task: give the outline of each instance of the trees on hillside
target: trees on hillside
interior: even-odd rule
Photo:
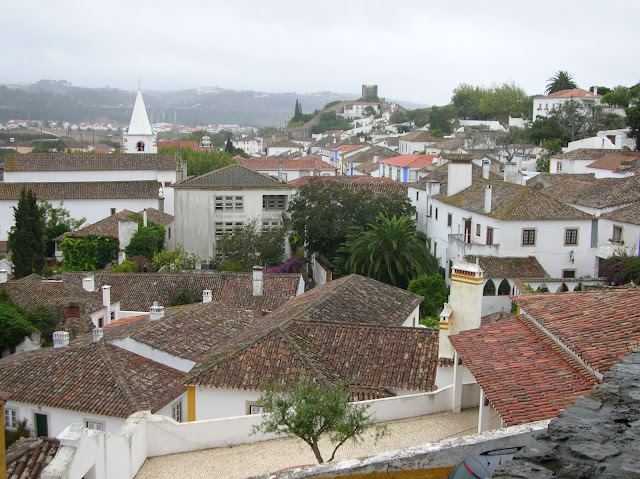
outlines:
[[[42,274],[45,261],[45,241],[43,233],[44,220],[42,211],[38,205],[35,194],[29,190],[22,189],[17,207],[13,207],[14,211],[15,229],[8,236],[8,247],[12,254],[12,260],[15,266],[14,274],[18,279],[33,273]]]
[[[547,80],[548,82],[545,92],[548,95],[559,91],[571,89],[577,89],[578,87],[577,83],[574,81],[573,76],[566,71],[560,70]]]
[[[264,391],[258,401],[265,411],[261,424],[253,427],[253,432],[274,433],[278,435],[295,435],[309,445],[319,463],[325,462],[319,444],[320,438],[325,437],[335,446],[328,460],[332,462],[338,449],[349,439],[356,441],[362,438],[365,433],[374,427],[376,434],[376,439],[385,433],[385,428],[375,425],[372,417],[367,412],[368,406],[349,403],[350,393],[348,385],[341,383],[334,385],[324,385],[302,376],[297,384],[289,388],[283,383],[267,384],[263,386]]]
[[[427,248],[427,239],[425,235],[416,229],[415,223],[411,218],[404,216],[398,217],[394,216],[390,217],[379,214],[375,223],[369,223],[368,228],[354,239],[350,246],[350,256],[347,262],[346,266],[351,272],[361,274],[393,286],[405,289],[411,280],[423,274],[435,274],[438,269],[437,261]]]

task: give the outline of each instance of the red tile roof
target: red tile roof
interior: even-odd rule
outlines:
[[[148,409],[155,412],[173,401],[186,390],[181,383],[183,373],[109,344],[102,340],[85,344],[81,342],[64,348],[49,348],[39,355],[19,353],[0,361],[0,389],[12,393],[12,401],[43,405],[95,414],[125,418],[134,412]]]
[[[528,279],[535,278],[549,278],[548,274],[536,258],[532,256],[526,257],[511,257],[479,256],[469,255],[464,258],[469,263],[475,263],[477,258],[480,267],[484,272],[484,278],[524,278]]]
[[[597,95],[590,91],[582,89],[566,89],[568,90],[563,90],[550,94],[545,97],[540,98],[569,98],[573,97],[590,98],[602,98],[602,95]]]
[[[75,154],[47,153],[31,154],[9,154],[5,160],[5,171],[94,171],[117,170],[175,170],[176,162],[173,155],[165,154]]]
[[[312,170],[317,169],[334,171],[336,169],[332,165],[312,155],[308,155],[297,159],[281,160],[270,157],[266,157],[255,159],[238,159],[238,164],[245,167],[256,170],[267,169],[277,170],[281,163],[284,170],[293,170],[308,169]]]
[[[160,183],[154,180],[149,181],[71,182],[49,182],[15,183],[0,182],[0,200],[18,200],[22,189],[30,190],[39,198],[50,200],[93,199],[157,199]]]
[[[91,234],[118,237],[118,225],[120,220],[129,220],[136,221],[143,216],[145,210],[146,211],[148,221],[165,226],[171,224],[174,220],[173,216],[153,208],[148,208],[137,213],[125,209],[113,215],[107,217],[97,222],[70,233],[65,234],[76,237],[82,237]],[[63,239],[64,234],[54,239],[58,241]]]
[[[430,155],[412,154],[410,155],[402,155],[390,158],[382,159],[378,161],[381,163],[397,166],[404,167],[409,167],[420,168],[432,165],[435,158],[438,158],[439,155]]]
[[[572,404],[575,399],[588,393],[590,388],[596,383],[595,377],[587,374],[550,341],[524,316],[503,319],[480,328],[461,332],[449,338],[463,362],[468,368],[506,424],[510,426],[556,417],[557,413]]]
[[[614,171],[618,170],[623,163],[631,163],[639,159],[640,157],[636,155],[632,156],[625,154],[621,154],[611,153],[603,156],[586,167],[591,168],[604,169]]]
[[[15,479],[36,479],[41,477],[41,473],[54,458],[58,450],[60,444],[58,439],[42,437],[36,438],[21,438],[6,450],[7,473],[6,478]]]

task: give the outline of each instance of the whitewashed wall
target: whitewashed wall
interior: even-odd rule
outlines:
[[[7,171],[4,175],[4,181],[8,183],[23,182],[85,182],[106,181],[110,182],[115,181],[144,181],[153,180],[170,184],[176,182],[176,170],[87,170],[85,171]]]

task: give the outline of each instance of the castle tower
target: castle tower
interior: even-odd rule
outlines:
[[[449,302],[445,304],[440,316],[439,331],[439,359],[454,359],[454,349],[449,340],[449,335],[454,335],[461,331],[480,327],[483,289],[483,271],[477,263],[468,263],[463,261],[455,264],[452,269]]]
[[[123,134],[123,143],[124,153],[140,154],[141,153],[157,153],[156,138],[149,121],[141,91],[139,87],[136,97],[129,127],[127,133]]]

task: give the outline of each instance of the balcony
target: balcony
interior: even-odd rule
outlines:
[[[479,256],[499,256],[499,244],[495,244],[488,245],[477,243],[464,243],[464,234],[449,234],[448,238],[450,255],[453,257],[470,255]],[[471,240],[473,241],[475,235],[471,234]]]

